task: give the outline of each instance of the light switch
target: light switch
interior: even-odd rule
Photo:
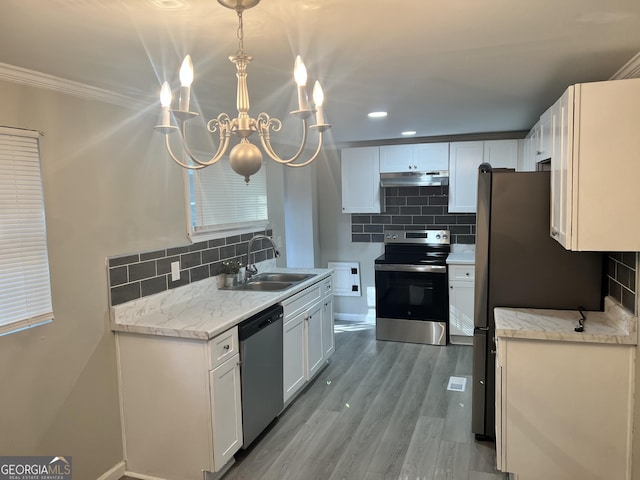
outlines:
[[[180,278],[180,261],[176,261],[171,263],[171,281],[175,282],[179,280]]]

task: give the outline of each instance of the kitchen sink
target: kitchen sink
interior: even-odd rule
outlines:
[[[237,290],[260,291],[277,291],[284,290],[292,286],[292,282],[274,281],[252,280],[245,283],[240,284],[230,287],[226,287],[222,289],[229,290]]]
[[[288,282],[295,283],[300,282],[315,276],[315,274],[287,273],[288,272],[280,273],[264,272],[266,273],[260,273],[250,278],[249,282],[265,281],[272,282]]]
[[[315,276],[315,274],[307,274],[280,272],[264,272],[256,275],[250,278],[247,282],[229,287],[222,287],[223,290],[259,291],[280,291],[288,288],[295,284],[303,281]]]

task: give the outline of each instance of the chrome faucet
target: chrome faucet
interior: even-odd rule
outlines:
[[[256,235],[251,238],[248,244],[247,253],[247,259],[245,271],[245,280],[247,280],[252,276],[258,273],[257,267],[253,264],[250,264],[250,257],[253,245],[256,240],[267,240],[270,244],[276,258],[280,256],[277,245],[275,243],[271,238],[265,235],[259,234],[261,235]],[[254,255],[254,261],[255,259],[255,253]]]

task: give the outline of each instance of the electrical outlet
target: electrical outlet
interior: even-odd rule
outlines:
[[[176,261],[171,263],[171,281],[175,282],[176,281],[180,280],[180,261]]]

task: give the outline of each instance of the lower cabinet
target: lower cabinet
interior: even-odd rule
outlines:
[[[514,474],[518,480],[559,479],[631,479],[631,439],[633,420],[633,381],[635,346],[624,345],[497,338],[496,383],[496,450],[498,469]]]
[[[450,342],[456,344],[472,344],[474,324],[474,292],[475,270],[474,265],[449,265],[448,269],[449,277],[449,326]]]
[[[116,335],[124,443],[124,455],[127,471],[140,476],[181,480],[202,480],[203,472],[217,472],[223,469],[242,445],[241,388],[237,328],[235,327],[210,341],[119,332]]]
[[[331,277],[310,287],[282,302],[284,310],[283,333],[283,378],[284,386],[283,397],[285,404],[292,400],[295,396],[322,368],[331,354],[335,351],[334,334],[332,279]]]
[[[210,383],[209,381],[212,414],[214,471],[219,471],[229,461],[242,445],[243,441],[242,433],[241,386],[239,366],[240,362],[239,355],[236,355],[210,372]]]
[[[306,335],[305,312],[302,312],[292,318],[285,318],[285,322],[283,326],[283,397],[285,403],[296,393],[302,388],[306,381],[306,356],[305,341]]]

